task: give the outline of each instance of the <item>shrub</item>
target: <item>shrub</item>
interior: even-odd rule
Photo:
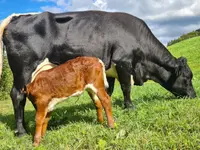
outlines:
[[[9,98],[10,98],[9,94],[12,86],[13,80],[12,72],[11,72],[8,62],[7,57],[4,56],[3,66],[3,70],[0,83],[0,100],[5,100]]]

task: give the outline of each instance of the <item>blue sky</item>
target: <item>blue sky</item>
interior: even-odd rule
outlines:
[[[131,14],[140,18],[144,20],[148,25],[157,38],[164,44],[173,39],[178,37],[183,34],[187,33],[200,28],[200,10],[199,8],[200,4],[200,0],[168,0],[164,1],[158,0],[0,0],[0,21],[13,13],[41,12],[46,11],[54,12],[55,13],[68,11],[93,10],[114,11],[125,12]]]
[[[4,19],[5,18],[9,15],[13,13],[19,13],[36,12],[41,12],[46,10],[41,9],[46,6],[50,7],[54,7],[55,5],[55,1],[47,0],[0,0],[0,20]],[[67,1],[64,1],[70,4],[71,2],[71,0]]]
[[[15,12],[16,13],[24,12],[37,11],[41,11],[40,7],[45,4],[42,4],[46,2],[38,2],[31,0],[1,0],[0,3],[0,20],[1,20],[11,14]]]

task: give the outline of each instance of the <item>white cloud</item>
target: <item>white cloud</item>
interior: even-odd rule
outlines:
[[[90,10],[94,10],[117,11],[129,13],[142,19],[146,21],[149,26],[158,39],[165,44],[169,41],[183,34],[200,28],[200,24],[198,20],[200,17],[200,10],[199,8],[200,4],[200,0],[139,0],[141,1],[135,0],[70,0],[36,0],[39,1],[49,1],[55,3],[55,6],[51,7],[52,6],[46,6],[41,8],[42,10],[46,10],[54,12],[73,11]]]
[[[47,11],[55,13],[58,13],[63,12],[63,9],[58,7],[52,6],[44,6],[40,8],[44,11]]]
[[[107,8],[107,1],[105,0],[97,0],[92,4],[101,10],[106,10]]]

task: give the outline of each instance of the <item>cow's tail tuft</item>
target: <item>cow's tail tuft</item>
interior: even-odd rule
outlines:
[[[103,61],[99,59],[99,61],[102,65],[103,75],[104,84],[105,88],[108,88],[109,86],[106,75],[105,66],[103,62],[101,62]]]

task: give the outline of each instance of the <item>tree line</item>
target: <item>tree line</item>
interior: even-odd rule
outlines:
[[[200,36],[200,29],[198,29],[196,30],[186,34],[184,34],[177,39],[172,40],[166,44],[168,45],[166,46],[170,46],[181,41],[191,38],[198,36]]]

